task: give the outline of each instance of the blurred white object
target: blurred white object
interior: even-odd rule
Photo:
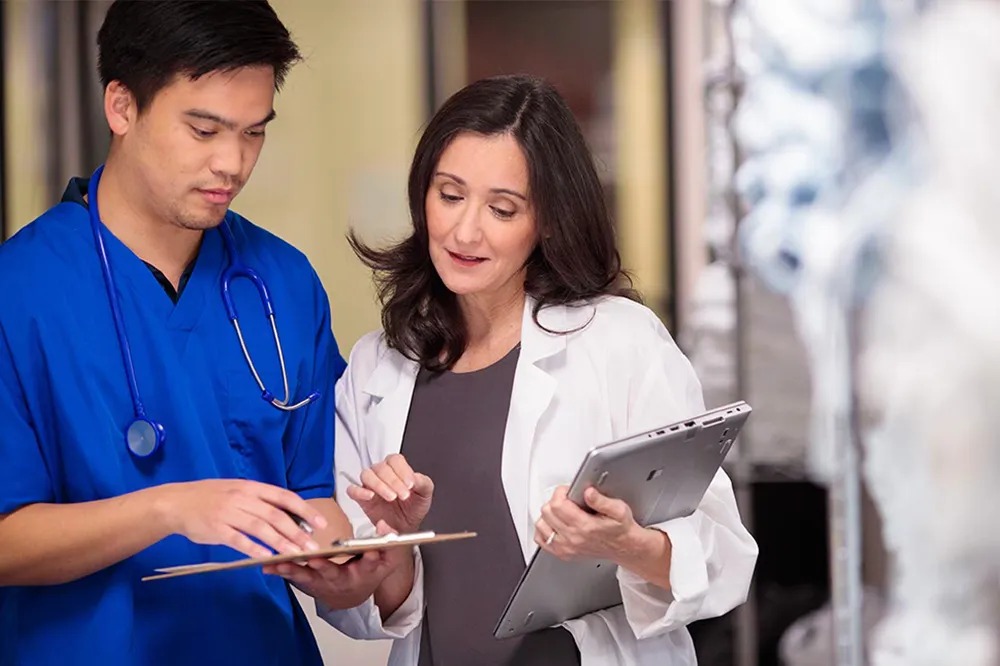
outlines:
[[[802,1],[748,0],[738,29],[747,54],[747,93],[735,126],[749,154],[739,173],[738,186],[752,209],[738,229],[745,262],[773,288],[790,296],[813,376],[811,468],[830,485],[834,592],[830,663],[860,665],[861,619],[857,453],[851,433],[856,388],[868,430],[862,442],[866,479],[883,521],[885,543],[895,559],[888,616],[869,655],[874,666],[998,666],[1000,617],[1000,300],[1000,129],[1000,3],[987,0],[865,0]],[[857,312],[863,315],[860,331],[853,328]]]
[[[1000,167],[1000,83],[1000,4],[981,0],[942,3],[924,16],[899,44],[898,69],[919,113],[926,179],[913,193],[887,237],[885,272],[867,308],[860,382],[864,404],[874,412],[876,425],[867,436],[867,478],[884,517],[885,540],[896,561],[892,614],[872,655],[875,666],[996,666],[1000,661],[997,639],[1000,598],[1000,308],[1000,280],[1000,189],[996,182]]]
[[[829,603],[819,609],[802,617],[793,623],[782,636],[779,643],[779,658],[782,666],[829,666],[835,662],[832,647],[834,643],[832,610]],[[866,642],[868,642],[882,616],[884,608],[884,600],[878,590],[866,587],[863,592],[862,617],[863,630]]]

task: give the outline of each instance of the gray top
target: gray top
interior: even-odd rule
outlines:
[[[423,620],[419,666],[578,666],[581,658],[571,635],[563,628],[549,629],[516,638],[498,640],[491,634],[524,570],[524,561],[501,481],[501,457],[519,346],[498,362],[474,373],[431,373],[423,369],[418,373],[401,450],[413,469],[431,477],[435,484],[434,501],[422,529],[441,532],[476,531],[478,538],[422,548],[426,610]]]

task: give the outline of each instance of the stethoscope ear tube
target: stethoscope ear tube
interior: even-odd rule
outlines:
[[[282,411],[294,411],[319,399],[320,393],[312,392],[304,399],[294,404],[288,404],[291,398],[286,365],[278,332],[273,304],[264,280],[256,271],[240,262],[227,213],[219,228],[229,259],[229,265],[223,272],[221,280],[222,297],[227,315],[234,327],[245,359],[265,401]],[[153,454],[165,442],[165,430],[162,424],[147,417],[139,391],[130,344],[120,306],[117,289],[103,237],[102,226],[98,205],[98,184],[105,168],[102,164],[94,172],[88,185],[88,205],[90,222],[103,276],[133,407],[134,417],[125,430],[125,440],[129,451],[137,457],[144,458]],[[239,322],[238,314],[230,290],[232,281],[241,277],[250,280],[256,288],[271,327],[280,365],[285,398],[279,400],[265,387],[247,348]]]

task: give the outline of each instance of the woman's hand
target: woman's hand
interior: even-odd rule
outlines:
[[[362,472],[360,478],[362,485],[350,485],[347,489],[348,496],[359,504],[374,526],[383,521],[400,533],[409,533],[418,531],[431,506],[434,486],[430,478],[425,475],[414,472],[402,455],[394,454]]]
[[[536,523],[535,542],[544,550],[564,560],[583,559],[597,559],[608,560],[634,572],[653,583],[669,590],[670,541],[666,534],[658,530],[643,528],[635,521],[630,508],[624,501],[607,497],[591,487],[584,494],[585,503],[594,513],[589,513],[567,498],[568,487],[560,486],[542,509],[542,516]]]

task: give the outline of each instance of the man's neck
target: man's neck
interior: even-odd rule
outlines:
[[[108,229],[125,245],[142,260],[154,266],[163,273],[176,290],[186,267],[195,259],[204,232],[183,228],[155,215],[145,207],[137,194],[143,191],[139,185],[130,181],[127,168],[109,158],[101,178],[97,195],[101,220]]]

